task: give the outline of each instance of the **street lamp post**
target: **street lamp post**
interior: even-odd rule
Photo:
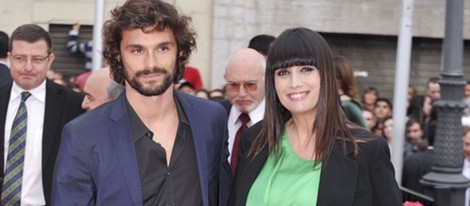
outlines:
[[[443,59],[440,84],[441,90],[441,99],[432,104],[438,111],[436,134],[434,145],[434,153],[432,171],[424,176],[421,180],[422,185],[431,186],[434,190],[434,195],[435,205],[444,206],[460,206],[464,205],[466,188],[470,186],[470,181],[462,175],[462,168],[464,159],[463,154],[463,147],[462,140],[463,132],[461,120],[463,110],[465,106],[462,102],[463,94],[463,87],[466,83],[463,79],[463,8],[463,0],[446,0],[446,17],[445,34],[442,51]]]

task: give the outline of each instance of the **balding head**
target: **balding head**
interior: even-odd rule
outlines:
[[[244,48],[236,51],[230,58],[227,65],[224,76],[227,84],[226,91],[227,97],[231,100],[232,104],[238,108],[242,112],[250,112],[257,108],[264,98],[265,91],[264,80],[266,61],[262,55],[253,49]]]
[[[111,80],[109,67],[105,67],[100,69],[93,72],[88,78],[85,84],[84,89],[85,97],[82,103],[82,108],[88,110],[93,109],[105,103],[115,99],[123,90],[123,87],[115,82],[112,78]]]

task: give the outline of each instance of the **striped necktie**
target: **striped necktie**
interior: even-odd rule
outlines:
[[[21,102],[13,122],[12,127],[9,143],[7,161],[4,173],[4,177],[2,186],[1,201],[1,205],[5,205],[12,206],[20,205],[22,180],[24,160],[26,138],[27,124],[27,110],[25,105],[25,101],[32,95],[28,92],[22,92],[21,97]]]

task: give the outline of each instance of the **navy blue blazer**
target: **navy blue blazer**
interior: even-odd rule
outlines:
[[[388,146],[384,138],[380,138],[372,135],[372,133],[362,129],[352,129],[351,131],[355,137],[361,138],[365,141],[359,144],[359,155],[358,160],[353,160],[353,152],[351,143],[346,145],[347,150],[344,154],[340,141],[336,142],[330,155],[327,160],[322,166],[317,203],[318,206],[397,206],[402,205],[401,195],[396,181],[394,175],[394,168],[390,161],[390,154]],[[246,204],[247,197],[252,185],[256,179],[266,161],[269,154],[266,146],[253,158],[247,157],[247,153],[253,141],[261,129],[263,120],[249,128],[243,133],[241,141],[238,160],[239,160],[231,194],[228,203],[229,206],[241,206]]]
[[[62,142],[56,165],[53,187],[52,205],[143,205],[140,177],[133,138],[124,93],[115,100],[86,113],[65,126],[62,137]],[[225,205],[230,189],[232,178],[231,170],[227,160],[228,154],[227,144],[226,112],[219,104],[174,91],[174,95],[180,103],[188,119],[192,130],[197,160],[199,180],[202,194],[203,206]]]

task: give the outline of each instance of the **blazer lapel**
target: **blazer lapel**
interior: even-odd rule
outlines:
[[[359,162],[352,159],[352,149],[348,147],[348,154],[345,155],[341,147],[340,141],[336,141],[333,149],[327,161],[324,165],[321,172],[320,182],[317,205],[335,205],[342,206],[353,205],[359,169]]]
[[[230,205],[241,206],[246,204],[248,195],[251,188],[260,172],[266,161],[269,153],[268,151],[268,147],[265,145],[257,155],[251,161],[251,157],[243,157],[243,159],[239,159],[239,161],[237,164],[237,169],[235,181],[233,185],[232,192],[230,196],[228,204]]]
[[[252,160],[246,159],[247,164],[246,165],[244,171],[241,175],[240,179],[245,180],[251,184],[249,184],[241,185],[241,191],[249,191],[249,190],[254,182],[258,176],[266,161],[268,157],[268,149],[267,145],[264,145],[259,154],[255,156],[256,157]],[[251,157],[246,157],[249,158]]]
[[[206,206],[209,201],[209,195],[208,187],[207,183],[209,182],[207,178],[208,174],[207,168],[208,166],[206,151],[207,151],[206,138],[208,138],[208,134],[204,131],[204,125],[200,123],[203,122],[203,115],[197,109],[193,108],[193,104],[186,98],[178,92],[174,91],[174,95],[181,105],[182,108],[187,116],[191,129],[194,143],[195,147],[198,169],[199,179],[201,187],[201,191],[203,195],[202,198]]]
[[[116,151],[106,151],[108,152],[112,152],[116,154],[120,164],[122,173],[126,183],[129,192],[135,205],[141,205],[143,201],[142,197],[140,175],[138,167],[136,154],[129,120],[126,106],[126,102],[124,94],[121,94],[115,102],[112,109],[110,119],[115,122],[109,129],[110,138],[113,144],[113,149]]]
[[[0,169],[1,177],[3,177],[4,165],[4,148],[3,144],[5,140],[4,136],[5,132],[5,126],[7,111],[9,102],[11,86],[13,84],[9,84],[9,86],[4,86],[0,88],[0,133],[1,131],[0,137],[0,141],[2,144],[0,151],[0,159],[3,161],[0,161],[0,165],[1,165]]]
[[[64,95],[60,92],[62,88],[56,87],[49,82],[49,80],[46,80],[46,88],[45,111],[43,132],[43,141],[42,162],[46,163],[49,157],[51,150],[52,146],[56,141],[55,139],[60,137],[61,134],[56,134],[59,128],[65,125],[59,125],[60,116],[61,112],[57,112],[63,110],[64,103]],[[48,165],[47,164],[43,164],[43,168]]]

